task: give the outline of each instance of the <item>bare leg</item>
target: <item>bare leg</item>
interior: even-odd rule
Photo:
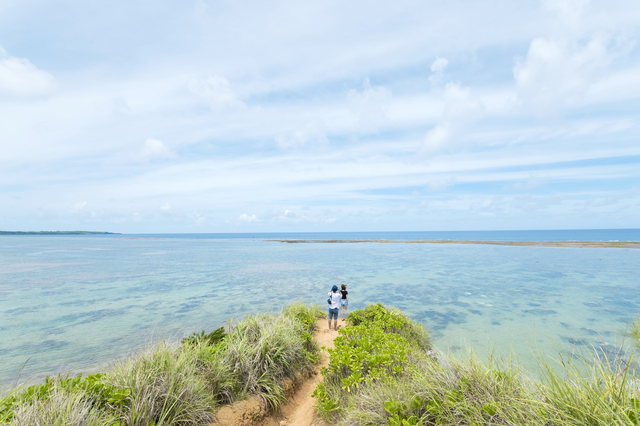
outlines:
[[[328,328],[331,329],[331,318],[329,315],[328,324]]]
[[[338,330],[337,323],[337,317],[334,321],[334,329],[337,330]]]

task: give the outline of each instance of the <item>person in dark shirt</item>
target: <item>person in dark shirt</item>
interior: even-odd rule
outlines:
[[[347,285],[342,283],[341,288],[341,295],[342,295],[340,303],[341,303],[341,307],[342,321],[345,321],[347,316],[348,302],[348,296]]]

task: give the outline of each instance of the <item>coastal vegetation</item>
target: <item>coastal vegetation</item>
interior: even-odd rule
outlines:
[[[396,309],[376,304],[350,313],[348,324],[335,339],[327,367],[322,370],[323,380],[314,391],[319,415],[330,425],[383,425],[387,426],[448,425],[640,425],[640,382],[634,357],[623,352],[595,353],[589,360],[564,354],[556,361],[538,354],[539,372],[535,377],[514,359],[491,356],[483,363],[472,351],[460,356],[445,354],[433,348],[426,330]],[[301,381],[318,364],[320,349],[311,335],[323,310],[317,306],[292,304],[275,314],[250,315],[237,323],[208,332],[195,333],[174,344],[163,342],[127,359],[116,362],[107,372],[75,377],[49,377],[41,384],[16,389],[0,401],[0,423],[11,425],[159,426],[164,425],[209,425],[220,405],[257,395],[270,410],[277,410],[285,400],[285,381]],[[640,320],[629,325],[628,335],[636,346],[640,343]]]
[[[48,377],[42,384],[16,389],[0,401],[0,423],[12,425],[118,425],[122,426],[205,425],[210,423],[216,410],[221,404],[244,399],[251,395],[257,395],[274,410],[285,400],[283,386],[285,380],[300,380],[318,361],[319,350],[312,336],[316,321],[322,314],[319,307],[293,303],[276,314],[252,315],[230,326],[226,333],[219,329],[211,333],[199,333],[188,337],[178,344],[162,343],[122,361],[116,362],[108,372],[76,377]]]
[[[635,317],[632,322],[629,323],[627,327],[627,335],[636,346],[636,347],[640,347],[640,317]]]
[[[541,375],[535,378],[514,360],[491,357],[487,363],[481,362],[471,351],[460,358],[433,351],[423,330],[398,311],[378,304],[350,314],[351,324],[341,331],[332,350],[329,367],[323,372],[325,379],[315,390],[319,412],[330,424],[349,425],[389,425],[394,426],[427,425],[636,425],[640,423],[640,383],[633,367],[633,355],[626,359],[613,355],[596,355],[590,360],[562,357],[556,367],[548,357],[538,356]]]

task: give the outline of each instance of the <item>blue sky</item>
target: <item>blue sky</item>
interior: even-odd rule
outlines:
[[[104,230],[118,232],[251,232],[625,228],[640,228],[640,4],[637,0],[449,1],[205,1],[116,1],[108,2],[0,0],[0,230]]]

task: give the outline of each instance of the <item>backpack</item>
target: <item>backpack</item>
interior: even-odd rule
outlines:
[[[332,302],[331,301],[332,297],[330,296],[329,295],[328,301],[327,301],[330,306]]]

